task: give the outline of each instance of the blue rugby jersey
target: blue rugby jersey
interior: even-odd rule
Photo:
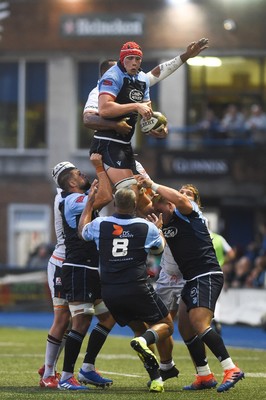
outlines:
[[[125,104],[139,102],[145,102],[150,100],[149,89],[149,80],[146,74],[140,70],[137,75],[132,76],[127,73],[119,61],[118,64],[113,66],[107,71],[105,73],[100,80],[99,85],[99,96],[102,94],[108,94],[112,96],[118,104]],[[99,139],[114,140],[114,141],[128,144],[133,136],[138,116],[136,112],[114,118],[114,120],[119,120],[122,118],[128,117],[130,119],[126,122],[132,126],[131,132],[125,136],[121,135],[114,130],[105,130],[101,131],[99,130],[95,131],[94,138]]]
[[[183,215],[176,208],[169,223],[162,228],[165,238],[175,260],[178,265],[185,280],[190,280],[200,275],[212,272],[222,273],[221,269],[217,260],[210,235],[206,224],[206,220],[203,216],[197,204],[192,201],[193,211],[188,215]]]
[[[78,237],[78,225],[81,214],[87,202],[87,195],[79,193],[67,193],[63,192],[62,196],[63,200],[60,204],[60,212],[61,210],[64,229],[66,252],[66,257],[63,265],[80,266],[89,267],[93,269],[98,269],[98,260],[99,262],[98,252],[95,244],[93,241],[87,242]],[[94,217],[97,215],[95,212]]]
[[[158,248],[162,245],[163,240],[157,228],[150,222],[142,218],[125,215],[115,214],[107,217],[98,217],[84,227],[82,235],[85,240],[95,240],[99,253],[99,260],[101,281],[102,285],[106,284],[118,284],[147,280],[146,263],[148,253],[151,248]]]

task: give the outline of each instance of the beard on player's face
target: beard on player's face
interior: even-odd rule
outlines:
[[[85,190],[83,191],[88,191],[86,190],[90,189],[91,185],[89,178],[87,175],[82,175],[82,181],[80,185],[80,189]]]

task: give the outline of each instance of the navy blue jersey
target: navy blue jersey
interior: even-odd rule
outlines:
[[[171,219],[168,224],[163,226],[163,231],[166,241],[169,246],[173,256],[181,271],[185,280],[190,280],[200,275],[216,271],[221,272],[221,269],[217,260],[210,235],[206,223],[206,221],[196,203],[192,202],[193,210],[190,215],[182,215],[176,208]]]
[[[122,215],[114,214],[113,216],[103,217],[98,217],[84,227],[82,235],[85,240],[95,240],[99,251],[100,261],[99,260],[101,281],[102,285],[107,284],[112,285],[116,284],[131,283],[139,281],[144,281],[147,279],[146,266],[146,261],[148,253],[151,248],[159,248],[162,244],[163,240],[156,226],[150,222],[142,218],[138,218],[127,215]]]
[[[86,242],[78,237],[78,225],[81,214],[87,201],[87,195],[78,193],[63,193],[62,196],[63,200],[60,205],[60,210],[62,214],[63,223],[65,239],[66,253],[66,257],[63,265],[82,266],[94,268],[98,268],[98,252],[94,241]]]
[[[112,96],[118,104],[124,104],[140,102],[145,102],[150,100],[149,93],[149,80],[147,76],[142,70],[136,75],[132,76],[128,74],[119,61],[118,64],[112,67],[104,74],[99,83],[99,95],[104,94],[108,94]],[[138,116],[138,112],[135,112],[114,118],[114,120],[119,120],[128,116],[129,120],[127,122],[132,128],[130,133],[125,136],[119,134],[114,130],[106,130],[102,131],[98,130],[95,133],[94,137],[98,139],[107,139],[122,143],[129,143],[133,135]]]

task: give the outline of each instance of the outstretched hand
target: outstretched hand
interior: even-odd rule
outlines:
[[[193,42],[189,44],[187,48],[187,52],[190,58],[197,56],[200,52],[209,47],[208,42],[209,44],[209,40],[206,38],[202,38],[196,42]]]
[[[186,52],[179,56],[181,57],[182,62],[186,62],[189,58],[192,58],[196,56],[205,49],[209,47],[209,40],[206,38],[202,38],[196,42],[195,41],[190,43],[187,47],[187,48]]]

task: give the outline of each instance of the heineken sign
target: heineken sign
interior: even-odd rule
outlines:
[[[60,27],[62,35],[66,37],[88,37],[92,36],[96,37],[111,36],[123,36],[121,35],[139,36],[143,35],[143,30],[144,18],[143,14],[130,14],[125,16],[113,15],[99,15],[66,15],[62,17]]]

